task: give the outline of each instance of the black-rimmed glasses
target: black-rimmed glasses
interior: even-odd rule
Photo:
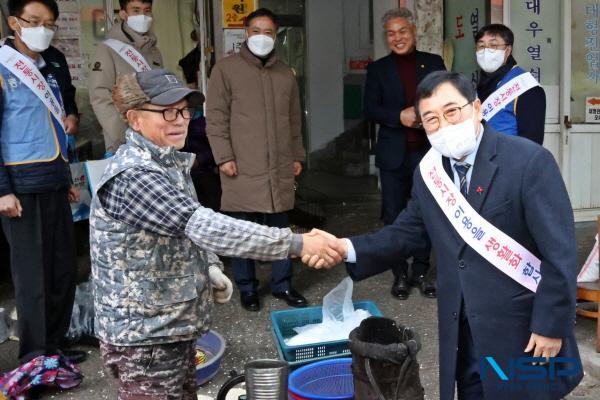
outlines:
[[[55,32],[57,31],[59,27],[54,23],[48,23],[44,24],[40,21],[36,21],[28,20],[24,18],[18,16],[15,18],[17,18],[21,20],[30,25],[30,27],[38,27],[42,26],[46,28]]]
[[[162,113],[164,120],[168,122],[174,122],[180,114],[183,119],[191,119],[195,112],[195,108],[189,107],[179,109],[175,108],[169,108],[158,110],[156,109],[138,108],[136,110],[152,112],[157,113]]]

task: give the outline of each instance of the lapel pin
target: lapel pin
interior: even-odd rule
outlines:
[[[478,194],[482,194],[484,192],[484,188],[480,186],[477,186],[476,191]]]

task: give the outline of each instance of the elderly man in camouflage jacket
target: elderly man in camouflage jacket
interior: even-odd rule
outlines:
[[[231,296],[232,284],[222,271],[222,266],[216,254],[267,260],[283,259],[291,255],[319,254],[325,260],[342,261],[335,249],[328,246],[333,243],[315,234],[295,235],[288,229],[272,228],[228,217],[201,206],[196,199],[189,173],[195,156],[177,151],[184,145],[189,120],[194,113],[194,107],[204,99],[202,95],[185,87],[173,74],[163,69],[123,75],[119,78],[113,92],[114,103],[128,123],[127,142],[120,147],[97,186],[90,217],[92,270],[97,328],[104,365],[119,381],[119,399],[195,399],[194,339],[208,329],[212,302],[211,289],[216,302],[227,302]]]

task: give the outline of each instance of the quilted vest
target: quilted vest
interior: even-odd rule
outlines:
[[[93,200],[90,215],[90,237],[93,291],[97,335],[101,341],[116,345],[143,345],[165,343],[193,339],[208,330],[212,302],[206,254],[185,236],[166,236],[138,228],[114,219],[106,213],[96,195]],[[119,148],[97,186],[97,190],[120,173],[131,168],[140,168],[161,173],[179,190],[191,196],[195,196],[189,172],[194,159],[193,155],[157,146],[132,130],[126,132],[127,142]]]

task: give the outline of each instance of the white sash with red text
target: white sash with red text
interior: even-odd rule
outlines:
[[[530,89],[539,85],[538,81],[533,76],[531,73],[527,72],[513,78],[495,91],[483,102],[482,107],[483,119],[488,121],[496,114],[512,101]]]
[[[419,164],[421,175],[427,187],[449,221],[464,241],[474,250],[495,267],[531,291],[536,292],[538,286],[541,279],[540,260],[525,248],[486,220],[474,210],[444,170],[441,154],[432,147]]]
[[[0,63],[14,75],[34,93],[45,105],[66,133],[63,121],[65,116],[64,109],[52,91],[50,86],[42,74],[29,58],[11,47],[7,45],[3,45],[0,49]]]
[[[151,68],[150,66],[140,52],[139,52],[132,46],[115,39],[108,39],[103,42],[111,48],[131,66],[137,72],[149,71]]]

